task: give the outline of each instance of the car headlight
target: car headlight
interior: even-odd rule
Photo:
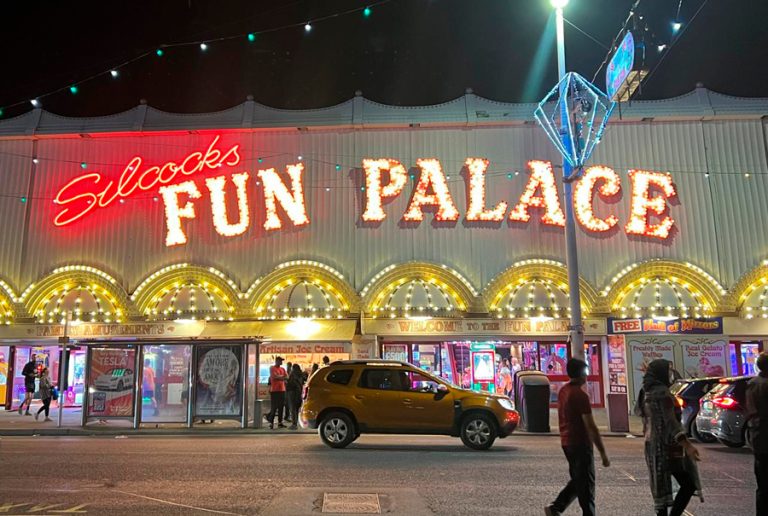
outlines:
[[[504,399],[499,399],[497,400],[501,407],[507,410],[514,410],[514,404],[509,399],[503,398]]]

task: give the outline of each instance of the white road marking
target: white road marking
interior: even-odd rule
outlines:
[[[729,478],[743,484],[744,482],[744,481],[733,476],[727,473],[723,472],[723,476],[724,475]]]
[[[637,483],[637,479],[631,475],[627,472],[622,469],[618,468],[617,468],[620,473],[621,471],[621,473],[632,481]]]
[[[207,512],[219,514],[223,514],[237,516],[244,516],[237,513],[216,510],[183,504],[142,495],[125,491],[113,489],[112,491],[131,496],[166,504],[169,505]]]

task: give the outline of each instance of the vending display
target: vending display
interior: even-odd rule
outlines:
[[[471,377],[472,382],[471,388],[476,391],[495,392],[496,379],[495,376],[496,369],[495,364],[495,345],[491,343],[483,343],[473,342],[470,346],[470,355]]]

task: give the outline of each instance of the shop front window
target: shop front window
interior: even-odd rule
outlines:
[[[413,345],[412,354],[412,363],[418,368],[434,374],[439,374],[440,364],[439,345],[435,344],[419,344]]]
[[[191,352],[191,346],[185,345],[149,345],[143,347],[143,363],[141,397],[141,421],[146,422],[186,422],[187,414],[189,398],[189,372]]]
[[[9,369],[10,351],[10,346],[0,346],[0,408],[5,406],[7,391]]]

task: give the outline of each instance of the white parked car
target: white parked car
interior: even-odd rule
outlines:
[[[94,383],[94,387],[99,390],[106,391],[110,390],[121,391],[132,388],[134,381],[134,373],[132,369],[120,368],[114,368],[98,377],[97,378]]]

